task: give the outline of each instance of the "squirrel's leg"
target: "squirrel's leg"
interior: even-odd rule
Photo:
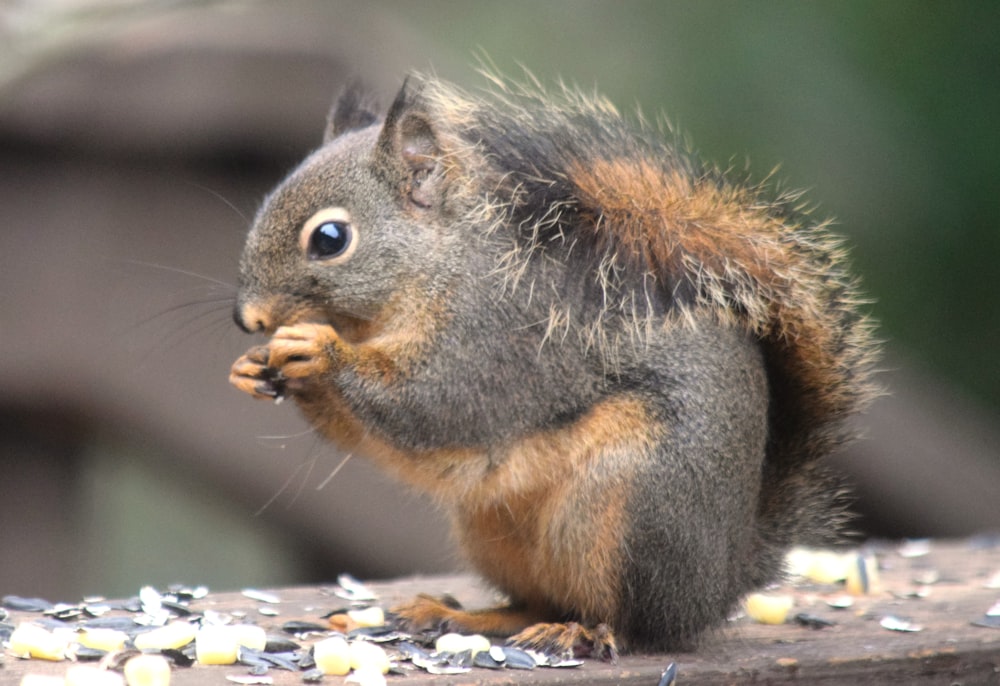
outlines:
[[[562,655],[569,654],[579,657],[591,656],[614,662],[618,654],[616,642],[610,629],[605,623],[589,628],[576,622],[554,623],[545,621],[552,613],[512,605],[479,610],[467,611],[448,601],[425,594],[420,594],[409,602],[390,609],[409,630],[437,629],[509,638],[508,643],[514,646]]]

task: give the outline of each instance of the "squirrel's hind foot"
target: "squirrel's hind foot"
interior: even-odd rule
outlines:
[[[415,632],[432,630],[443,632],[476,633],[496,637],[510,637],[507,643],[512,646],[550,654],[579,657],[592,657],[614,663],[618,656],[617,644],[611,629],[604,623],[589,628],[573,621],[565,624],[540,621],[542,614],[526,608],[507,606],[466,612],[453,598],[438,598],[422,593],[409,602],[391,609],[400,627]]]
[[[612,632],[607,624],[601,623],[590,629],[575,622],[567,623],[539,623],[529,626],[509,639],[508,644],[518,647],[546,653],[569,654],[575,657],[592,657],[613,663],[617,662],[618,652],[616,641]]]
[[[477,633],[497,637],[508,637],[539,621],[540,617],[538,613],[525,609],[507,606],[471,611],[464,610],[457,601],[449,596],[439,598],[426,594],[420,594],[410,601],[390,610],[391,614],[395,615],[400,626],[411,631],[422,631],[433,630],[473,634]]]
[[[450,596],[440,598],[425,594],[419,594],[411,600],[400,605],[392,607],[389,611],[395,618],[396,624],[402,629],[413,632],[432,631],[447,631],[462,628],[459,620],[465,613],[458,602]]]

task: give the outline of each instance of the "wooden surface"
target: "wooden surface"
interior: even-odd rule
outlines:
[[[856,598],[852,608],[839,610],[829,607],[826,600],[844,594],[843,588],[798,584],[781,589],[794,595],[797,604],[792,613],[805,612],[837,623],[819,630],[790,623],[778,626],[757,624],[741,616],[710,637],[696,653],[624,656],[614,665],[588,660],[579,668],[493,671],[478,669],[463,675],[435,676],[416,671],[403,676],[389,676],[389,684],[506,684],[510,683],[629,684],[655,686],[667,664],[676,663],[679,684],[847,684],[870,683],[941,684],[1000,684],[1000,629],[974,626],[1000,598],[1000,589],[986,586],[1000,571],[1000,548],[961,543],[933,543],[927,555],[905,559],[892,547],[879,551],[881,589],[870,595]],[[277,618],[258,614],[260,603],[235,593],[214,593],[191,604],[192,610],[245,611],[249,619],[274,632],[288,619],[318,619],[321,615],[346,603],[322,588],[278,589]],[[380,594],[380,604],[387,607],[418,592],[451,593],[469,608],[489,604],[492,597],[468,576],[418,578],[369,585]],[[197,666],[175,670],[172,683],[179,686],[198,684],[227,684],[226,675],[246,674],[245,667]],[[0,670],[0,684],[17,684],[25,673],[64,674],[67,664],[19,659],[7,655]],[[924,627],[918,632],[894,632],[881,627],[880,619],[892,615]],[[271,669],[274,684],[302,684],[301,674]],[[37,618],[31,613],[11,612],[10,623]],[[342,683],[343,677],[326,677],[325,683]],[[936,578],[935,584],[919,583]]]

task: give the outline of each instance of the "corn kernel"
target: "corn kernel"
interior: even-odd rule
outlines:
[[[873,593],[878,590],[878,569],[876,557],[869,555],[859,554],[851,557],[851,564],[847,567],[846,582],[846,588],[849,594],[859,596]]]
[[[169,662],[162,655],[148,654],[134,656],[126,662],[124,668],[125,680],[129,686],[169,686],[171,678],[171,670]]]
[[[28,657],[53,661],[60,661],[64,659],[70,642],[69,634],[61,632],[51,632],[38,625],[26,622],[19,625],[12,633],[8,641],[10,652],[19,657]]]
[[[360,640],[350,643],[350,665],[352,669],[359,670],[368,668],[377,670],[383,674],[387,674],[391,663],[385,650],[378,645],[367,641]]]
[[[110,652],[116,651],[122,649],[128,637],[124,632],[113,629],[93,628],[95,629],[87,629],[77,635],[77,642],[81,645],[88,648]]]
[[[207,626],[201,628],[197,633],[195,638],[196,658],[199,663],[209,665],[227,665],[236,663],[239,645],[237,632],[233,631],[232,627],[226,626]]]
[[[335,636],[317,642],[313,647],[313,657],[316,665],[324,674],[342,676],[348,674],[351,669],[351,652],[347,642],[343,637]]]
[[[748,616],[760,623],[767,624],[781,624],[785,622],[790,611],[795,603],[791,595],[767,595],[759,593],[755,593],[748,596],[746,600],[746,609]]]
[[[451,653],[459,653],[468,650],[473,654],[489,650],[491,646],[490,640],[483,636],[478,634],[470,635],[464,635],[456,633],[448,633],[439,637],[435,643],[435,650],[438,652]]]
[[[138,650],[153,650],[180,649],[194,640],[198,630],[195,625],[184,621],[170,623],[158,628],[138,634],[133,641]]]
[[[385,623],[385,615],[383,609],[377,606],[373,606],[362,610],[351,610],[347,612],[348,617],[355,623],[357,627],[367,628],[374,627],[382,627]]]
[[[387,682],[384,673],[375,667],[370,667],[366,666],[356,670],[344,680],[346,684],[354,684],[357,686],[386,686]]]

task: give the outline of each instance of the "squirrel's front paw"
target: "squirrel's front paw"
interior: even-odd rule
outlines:
[[[242,356],[232,365],[229,380],[236,388],[256,398],[281,398],[284,392],[284,383],[277,371],[268,366],[269,351],[268,346],[255,346]]]
[[[331,365],[331,351],[339,337],[331,326],[323,324],[304,323],[278,328],[267,347],[269,352],[267,363],[268,367],[275,371],[281,381],[284,391],[294,392],[301,389],[307,380],[321,376],[329,370]]]
[[[308,323],[279,327],[267,345],[254,347],[236,361],[231,368],[230,381],[235,387],[256,398],[280,399],[290,392],[301,390],[306,380],[320,376],[330,368],[331,359],[330,351],[337,338],[336,332],[329,325]]]

